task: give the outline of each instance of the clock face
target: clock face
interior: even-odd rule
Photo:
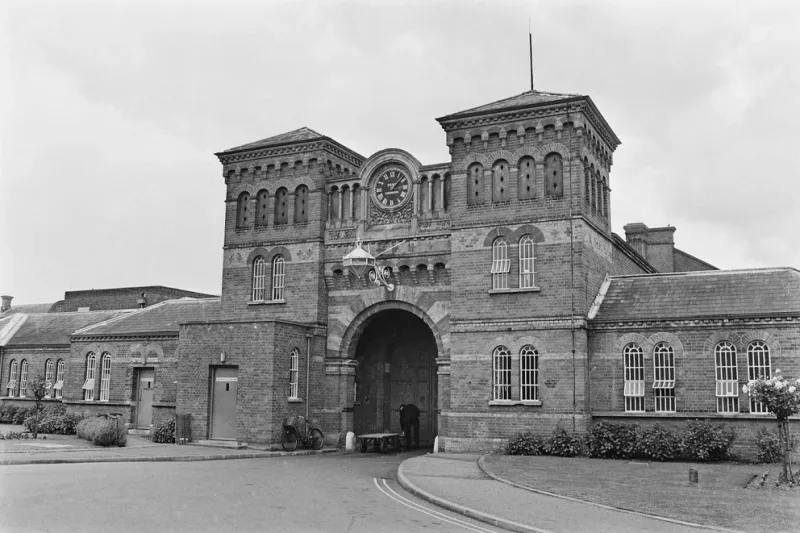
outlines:
[[[404,206],[411,197],[411,181],[405,171],[396,166],[390,166],[381,171],[374,183],[372,196],[375,203],[383,209],[392,211],[399,209]]]

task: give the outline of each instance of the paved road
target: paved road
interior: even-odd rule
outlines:
[[[305,532],[454,532],[495,533],[499,530],[427,504],[404,491],[395,480],[398,464],[413,454],[335,454],[317,456],[181,463],[126,463],[0,466],[0,528],[4,533],[80,531],[130,531]]]

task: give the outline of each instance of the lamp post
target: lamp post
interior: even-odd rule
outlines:
[[[361,241],[356,241],[356,248],[343,257],[343,266],[350,269],[357,277],[362,277],[365,271],[369,270],[369,278],[372,283],[385,286],[389,292],[394,290],[394,284],[387,282],[392,272],[388,266],[377,266],[376,259],[369,251],[362,248]]]

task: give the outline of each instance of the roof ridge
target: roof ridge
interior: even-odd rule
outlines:
[[[129,316],[133,315],[138,310],[118,310],[119,315],[113,316],[105,320],[92,324],[83,327],[71,333],[70,336],[77,334],[82,333],[93,328],[108,324],[120,320]],[[81,314],[85,315],[87,312],[82,312]]]
[[[29,314],[23,313],[16,313],[10,317],[9,321],[10,322],[0,329],[0,346],[6,345],[9,340],[11,340],[16,333],[27,320]]]
[[[699,271],[675,272],[664,272],[641,274],[628,274],[611,276],[611,279],[637,278],[652,277],[685,276],[702,276],[725,275],[759,272],[781,272],[792,271],[800,273],[800,270],[794,267],[755,267],[753,268],[731,269],[722,269]]]

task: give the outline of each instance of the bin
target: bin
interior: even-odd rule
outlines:
[[[176,414],[176,444],[185,444],[191,441],[191,414]]]

